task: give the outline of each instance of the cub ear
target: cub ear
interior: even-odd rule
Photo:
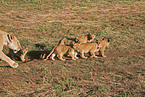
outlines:
[[[101,42],[98,40],[96,40],[96,43],[99,44]]]
[[[111,39],[109,37],[108,42],[111,42]]]
[[[9,34],[8,37],[9,41],[12,41],[15,37],[13,33]]]
[[[90,36],[92,34],[90,32],[86,35]]]
[[[21,49],[24,49],[26,47],[22,46]]]

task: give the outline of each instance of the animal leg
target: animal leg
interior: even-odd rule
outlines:
[[[106,55],[104,55],[104,49],[101,49],[101,51],[102,57],[106,57]]]
[[[21,55],[20,58],[23,63],[25,60],[24,55]]]
[[[63,54],[59,54],[61,55],[58,55],[58,58],[63,61],[65,61],[65,59],[63,59]]]
[[[52,58],[50,59],[55,60],[54,57],[57,55],[54,53],[52,54]]]
[[[18,67],[18,63],[16,63],[16,62],[12,60],[2,52],[0,52],[0,59],[1,59],[7,62],[7,64],[8,62],[10,66],[14,68],[17,68]]]
[[[78,59],[79,59],[77,56],[77,52],[75,52],[75,58]]]
[[[85,59],[88,58],[84,56],[84,52],[81,52],[81,57]]]
[[[70,54],[70,55],[72,58],[72,60],[76,60],[75,57],[75,52],[73,50]]]
[[[90,51],[91,55],[90,58],[94,58],[92,57],[97,58],[97,56],[96,56],[94,51]]]

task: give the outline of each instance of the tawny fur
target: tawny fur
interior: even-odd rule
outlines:
[[[76,37],[76,38],[79,42],[80,44],[90,42],[92,42],[96,36],[96,33],[88,33],[87,35],[83,36]]]
[[[0,59],[1,59],[7,62],[11,67],[16,68],[18,67],[18,63],[16,63],[16,62],[12,60],[2,52],[4,44],[5,45],[6,45],[15,52],[19,51],[21,47],[21,46],[18,40],[14,35],[13,33],[10,34],[3,31],[0,31]]]
[[[52,54],[56,48],[57,47],[58,49],[58,46],[63,47],[64,46],[65,47],[69,46],[67,47],[73,46],[74,42],[75,43],[79,41],[75,38],[69,38],[65,37],[61,39],[57,45],[55,45],[49,54],[48,56],[47,54],[47,57],[46,54],[41,55],[40,58],[43,59],[45,58],[45,55],[46,57],[46,59],[44,60],[47,60]]]
[[[100,51],[100,55],[103,57],[106,57],[105,53],[104,55],[105,48],[109,46],[111,40],[109,39],[104,39],[101,41],[99,41],[101,45]]]
[[[25,56],[28,51],[28,48],[22,48],[16,53],[14,53],[13,50],[9,49],[9,54],[12,59],[19,58],[20,58],[20,59],[23,63],[25,60]]]
[[[96,57],[95,52],[99,51],[99,48],[102,46],[98,43],[85,43],[81,44],[75,43],[77,44],[73,44],[75,45],[73,46],[75,50],[76,50],[81,53],[80,54],[81,57],[87,59],[85,58],[89,58],[84,56],[86,55],[83,54],[90,52],[91,55],[90,58],[94,58],[93,57],[97,58],[97,55]]]
[[[78,43],[80,41],[75,38],[69,38],[65,37],[63,38],[62,38],[58,44],[58,45],[62,45],[71,46],[75,43]]]
[[[56,45],[52,50],[48,56],[47,56],[45,60],[47,60],[52,54],[52,60],[56,60],[54,58],[57,54],[57,56],[60,60],[65,61],[65,59],[63,57],[64,54],[69,54],[71,56],[72,60],[74,60],[78,59],[77,56],[77,54],[74,49],[69,46],[63,45]]]

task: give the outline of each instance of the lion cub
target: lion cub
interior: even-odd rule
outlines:
[[[99,49],[101,46],[99,42],[97,43],[98,42],[94,43],[85,43],[81,44],[75,43],[73,47],[75,47],[73,48],[82,54],[80,55],[81,57],[86,59],[87,57],[84,56],[84,53],[86,53],[90,52],[91,55],[90,58],[94,58],[93,57],[97,58],[97,55],[96,57],[95,52],[99,51]]]
[[[80,44],[90,42],[92,42],[96,36],[96,33],[88,33],[88,34],[84,36],[76,37],[76,38],[79,42]]]
[[[75,38],[69,38],[65,37],[61,39],[58,45],[62,45],[73,46],[74,43],[78,43],[82,44],[83,43],[92,42],[94,39],[96,35],[96,33],[88,33],[88,34],[84,36],[80,36]]]
[[[104,52],[105,48],[109,46],[111,39],[104,39],[101,41],[99,41],[101,46],[100,51],[100,55],[101,53],[102,57],[106,57],[106,55],[104,55]]]
[[[28,48],[22,48],[16,53],[14,53],[13,50],[9,49],[9,54],[12,59],[20,58],[23,63],[25,60],[25,56],[28,51]]]
[[[65,59],[63,59],[63,56],[64,54],[69,54],[72,57],[72,60],[75,60],[79,58],[77,57],[77,52],[75,52],[75,50],[69,46],[65,46],[65,45],[57,45],[52,50],[50,53],[46,58],[45,60],[47,60],[49,57],[52,54],[52,57],[51,58],[52,60],[55,60],[54,57],[56,56],[57,53],[57,56],[60,60],[65,61]],[[53,54],[52,53],[53,53]]]
[[[58,45],[64,45],[69,46],[73,46],[74,43],[78,43],[80,41],[76,38],[71,38],[65,37],[63,38],[59,41]]]

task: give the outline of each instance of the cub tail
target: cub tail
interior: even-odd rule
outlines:
[[[49,54],[46,58],[46,59],[43,60],[48,60],[48,59],[52,54],[57,46],[58,45],[55,45],[51,52]]]

